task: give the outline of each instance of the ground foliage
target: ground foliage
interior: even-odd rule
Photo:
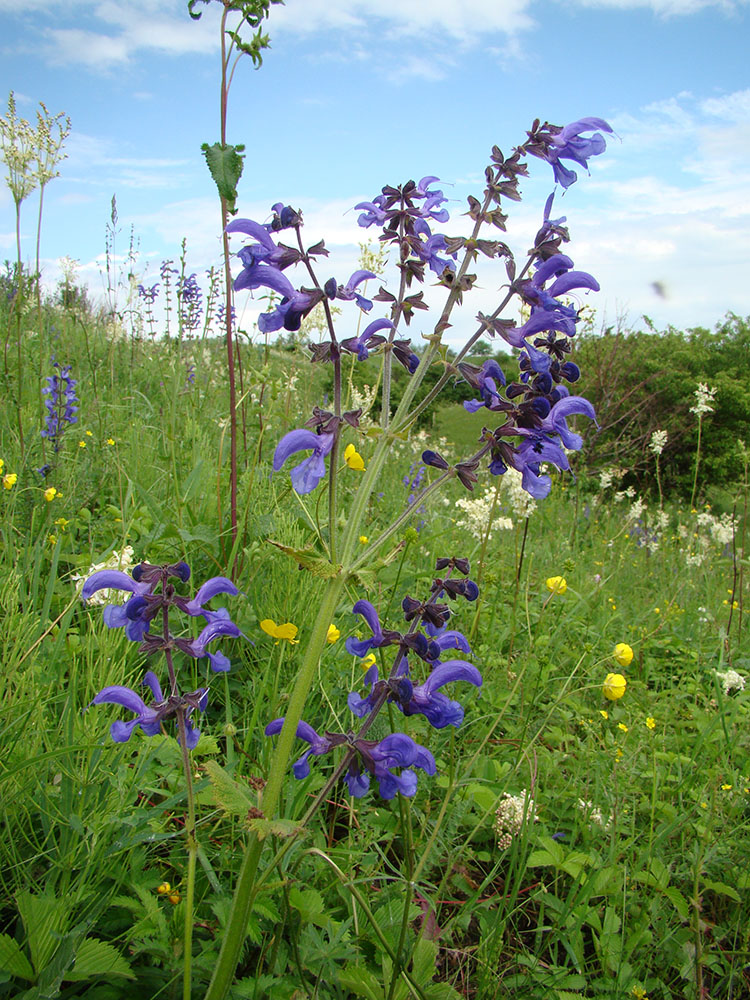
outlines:
[[[403,533],[397,558],[368,580],[367,594],[394,628],[400,628],[400,596],[429,586],[435,556],[469,554],[483,596],[459,611],[455,625],[469,636],[485,685],[464,698],[469,710],[461,730],[437,733],[417,718],[410,732],[433,751],[439,770],[410,801],[353,800],[341,789],[271,872],[255,903],[233,998],[376,998],[409,996],[408,983],[391,978],[391,952],[404,940],[406,966],[425,997],[745,997],[750,989],[748,694],[717,676],[750,670],[744,613],[745,522],[727,535],[711,529],[721,511],[687,507],[693,450],[688,408],[698,378],[718,387],[716,411],[706,425],[702,488],[721,482],[745,505],[735,444],[747,425],[745,324],[733,317],[717,333],[609,334],[584,342],[589,393],[599,388],[600,449],[639,483],[645,478],[644,442],[657,426],[670,432],[664,510],[586,475],[558,479],[527,522],[516,515],[505,478],[498,480],[497,510],[509,521],[487,538],[459,525],[459,485]],[[105,684],[138,684],[145,665],[133,645],[77,599],[75,577],[127,546],[152,563],[188,558],[196,579],[227,571],[225,382],[219,345],[209,340],[146,340],[128,337],[104,316],[50,307],[22,316],[27,381],[41,388],[53,358],[72,367],[81,408],[53,457],[44,442],[42,396],[25,395],[23,456],[13,407],[1,416],[3,473],[18,477],[0,491],[3,718],[0,727],[0,996],[170,997],[180,995],[184,805],[178,747],[170,735],[114,745],[107,730],[118,709],[84,708]],[[193,664],[194,686],[211,681],[211,708],[194,755],[200,806],[194,994],[199,997],[214,965],[244,838],[271,757],[263,726],[282,712],[286,681],[296,668],[297,645],[268,637],[258,621],[294,622],[303,636],[317,583],[267,540],[300,550],[311,543],[310,525],[284,475],[270,475],[272,447],[322,393],[302,353],[249,345],[242,354],[240,555],[233,617],[251,642],[233,644],[231,675],[205,677],[202,660]],[[341,637],[327,647],[305,717],[325,729],[332,715],[347,728],[346,692],[362,689],[362,665],[343,648],[362,622],[350,612],[360,591],[345,594],[334,618]],[[405,505],[426,444],[451,455],[451,432],[478,435],[481,413],[453,421],[447,408],[422,440],[395,447],[381,492],[370,507],[367,532]],[[331,766],[322,762],[305,782],[288,776],[284,825],[266,831],[276,848],[283,845]],[[627,675],[627,690],[617,702],[603,698],[602,683],[612,671]],[[518,828],[495,828],[511,799],[521,802]],[[414,897],[404,912],[405,857],[413,863]],[[615,643],[629,643],[635,656],[625,668],[612,659]],[[15,372],[6,351],[5,382],[12,396]],[[566,592],[551,593],[545,581],[564,576]]]

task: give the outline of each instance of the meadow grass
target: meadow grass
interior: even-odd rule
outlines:
[[[744,526],[722,544],[665,482],[664,516],[652,500],[644,512],[583,476],[555,479],[551,495],[527,519],[517,517],[502,482],[495,510],[514,523],[484,539],[461,526],[460,484],[415,517],[386,561],[345,588],[333,618],[341,637],[325,648],[304,717],[320,731],[353,727],[345,695],[364,689],[362,663],[344,650],[344,640],[362,625],[351,606],[366,595],[392,628],[401,628],[401,596],[425,594],[437,556],[468,555],[483,587],[477,604],[458,604],[451,624],[469,636],[484,685],[462,695],[467,715],[461,729],[434,731],[420,715],[409,720],[409,734],[434,754],[439,772],[409,800],[353,799],[338,786],[302,833],[295,829],[333,766],[322,758],[303,782],[287,777],[280,812],[291,825],[274,829],[232,998],[505,998],[738,998],[750,995],[748,695],[716,675],[749,670],[743,608]],[[185,796],[178,745],[170,735],[112,743],[107,729],[121,709],[87,705],[107,684],[139,685],[145,663],[137,647],[78,599],[73,578],[128,545],[149,563],[188,561],[196,581],[238,567],[231,615],[248,639],[225,644],[233,670],[217,677],[198,659],[181,665],[192,687],[210,686],[210,705],[194,757],[199,826],[193,992],[202,997],[217,956],[253,808],[268,772],[272,746],[262,729],[283,711],[323,581],[304,571],[278,547],[312,548],[328,514],[324,489],[300,498],[269,463],[277,441],[318,403],[326,377],[299,353],[245,347],[240,407],[239,544],[233,555],[228,526],[227,392],[220,345],[212,341],[117,340],[103,323],[49,310],[38,332],[25,332],[31,356],[72,364],[82,408],[53,459],[42,447],[39,400],[28,389],[21,413],[26,442],[22,451],[15,412],[3,412],[1,457],[16,483],[0,491],[3,719],[0,728],[1,891],[0,996],[114,998],[179,996],[181,990]],[[363,529],[363,548],[408,502],[405,481],[426,444],[457,455],[477,438],[483,419],[452,405],[441,410],[423,439],[395,444]],[[300,644],[276,641],[258,627],[264,618],[298,625]],[[612,671],[628,678],[624,697],[609,702],[601,686]],[[373,738],[385,736],[402,718],[391,708],[373,726]],[[633,647],[633,661],[622,667],[612,658],[617,642]],[[344,496],[361,473],[342,468]],[[545,580],[564,576],[565,593],[551,593]],[[35,471],[46,459],[53,467],[44,479]]]

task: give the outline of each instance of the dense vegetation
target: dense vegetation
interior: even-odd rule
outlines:
[[[418,716],[409,730],[437,758],[437,776],[421,776],[415,799],[352,798],[339,785],[302,833],[294,828],[333,766],[323,757],[302,782],[289,775],[283,794],[292,829],[273,829],[233,998],[502,998],[743,997],[750,992],[748,701],[743,678],[750,668],[744,614],[746,460],[740,447],[748,428],[748,324],[732,316],[717,332],[615,333],[582,339],[577,354],[602,427],[578,459],[578,478],[555,478],[552,494],[525,518],[509,477],[479,483],[473,497],[457,484],[401,533],[391,559],[345,591],[332,622],[341,633],[326,649],[305,718],[320,730],[351,725],[346,693],[364,690],[362,663],[344,650],[344,639],[363,625],[351,607],[366,595],[393,629],[401,627],[400,598],[426,592],[437,556],[467,555],[482,592],[477,604],[456,604],[455,626],[470,638],[483,688],[460,687],[467,718],[461,729],[434,731]],[[108,725],[128,714],[117,707],[86,707],[105,685],[139,686],[145,665],[136,645],[102,622],[101,606],[81,604],[75,581],[131,545],[135,561],[190,563],[193,581],[233,571],[227,511],[227,399],[223,354],[214,340],[132,338],[69,291],[65,302],[13,315],[4,294],[0,326],[4,333],[0,582],[3,717],[0,726],[0,996],[115,998],[180,996],[185,867],[184,802],[179,750],[172,734],[112,743]],[[311,367],[303,350],[248,345],[242,351],[239,547],[231,612],[247,639],[226,642],[232,672],[212,675],[202,660],[186,661],[194,686],[209,685],[210,702],[195,753],[200,847],[196,889],[195,996],[201,995],[215,962],[254,804],[267,773],[271,743],[262,728],[284,712],[285,693],[303,647],[261,631],[260,620],[295,624],[303,641],[319,583],[268,540],[297,549],[313,544],[319,495],[299,499],[269,463],[279,437],[302,423],[325,390],[326,370]],[[404,510],[425,445],[457,458],[483,421],[448,403],[420,439],[395,446],[378,496],[368,511],[363,546],[391,514]],[[54,360],[70,369],[81,408],[54,444],[40,435],[47,417],[42,392]],[[697,441],[691,406],[698,381],[716,386],[715,411],[704,417],[697,509],[689,509]],[[650,434],[661,428],[670,435],[661,463],[664,503],[660,511]],[[610,673],[626,675],[625,695],[608,701],[602,686]],[[416,986],[393,974],[395,950]],[[344,489],[361,475],[343,467]],[[601,484],[603,466],[624,470]],[[395,720],[378,719],[378,738]],[[373,385],[363,365],[356,379]]]

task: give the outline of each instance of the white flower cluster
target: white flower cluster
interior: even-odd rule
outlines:
[[[496,811],[495,828],[498,838],[498,847],[502,850],[509,848],[514,837],[520,833],[525,821],[537,821],[538,817],[536,813],[534,800],[525,789],[518,795],[514,796],[506,792]]]
[[[601,490],[605,490],[621,480],[625,474],[626,470],[616,467],[611,467],[602,470],[599,475],[599,485]]]
[[[668,434],[666,430],[656,430],[652,433],[649,445],[650,449],[655,455],[660,456],[663,452],[668,440]]]
[[[464,512],[465,516],[456,522],[458,527],[466,529],[478,541],[482,541],[485,536],[492,538],[493,534],[500,530],[509,530],[513,528],[513,521],[502,514],[496,505],[495,510],[495,515],[490,526],[490,518],[494,504],[495,492],[494,487],[475,497],[459,498],[454,505]]]
[[[714,398],[717,391],[716,387],[710,387],[705,383],[700,383],[695,391],[695,401],[694,405],[690,407],[690,412],[700,416],[706,413],[714,412]]]
[[[71,577],[72,581],[76,586],[77,591],[81,590],[86,579],[94,573],[103,570],[118,570],[126,572],[133,566],[134,551],[131,545],[126,545],[121,554],[115,550],[104,561],[91,565],[87,573],[83,575],[76,574]],[[121,592],[104,589],[96,591],[89,599],[87,603],[91,605],[104,605],[109,603],[116,597],[122,597]]]
[[[695,568],[701,566],[709,554],[712,542],[723,547],[731,543],[734,533],[737,529],[737,522],[730,513],[725,513],[717,517],[707,511],[702,511],[697,516],[694,528],[680,524],[678,530],[679,536],[687,543],[683,553],[687,567]]]
[[[716,676],[722,684],[725,696],[728,696],[733,690],[744,691],[746,683],[746,679],[735,670],[731,669],[725,672],[716,671]]]
[[[528,492],[522,486],[522,474],[510,466],[502,476],[502,484],[504,501],[511,509],[517,518],[523,519],[532,514],[537,509],[537,504]]]
[[[736,521],[731,513],[724,513],[718,518],[707,511],[703,511],[697,515],[697,524],[699,528],[707,529],[714,541],[718,544],[723,546],[731,543],[738,526]]]
[[[611,824],[611,818],[605,819],[599,807],[595,806],[590,800],[578,799],[577,805],[579,810],[585,814],[588,818],[605,830],[609,828]]]

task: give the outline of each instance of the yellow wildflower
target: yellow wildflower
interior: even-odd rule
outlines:
[[[59,494],[55,487],[51,486],[42,491],[46,502],[50,502]]]
[[[85,432],[86,436],[90,436],[89,437],[93,436],[93,432],[89,431],[91,430],[86,430]]]
[[[721,789],[725,791],[731,790],[733,786],[730,784],[725,783],[721,785]]]
[[[181,900],[181,896],[179,890],[175,889],[167,897],[169,902],[173,905],[177,905]]]
[[[297,626],[291,623],[286,623],[278,625],[271,619],[265,619],[260,622],[260,626],[263,631],[272,637],[277,640],[276,645],[281,640],[286,640],[293,644],[299,643],[296,637],[298,630]]]
[[[57,540],[57,536],[53,534],[49,534],[47,537],[47,541],[50,546],[54,546],[56,544]]]
[[[79,440],[79,448],[83,449],[87,447],[87,442],[84,440]]]
[[[628,732],[628,726],[622,723],[618,723],[618,727],[617,728],[624,733]]]
[[[614,647],[613,656],[614,658],[621,667],[628,667],[632,661],[634,654],[632,649],[628,644],[620,642]]]
[[[627,684],[626,678],[622,674],[616,673],[609,673],[606,677],[603,686],[603,693],[606,698],[613,701],[622,698],[625,692]]]
[[[708,803],[704,801],[703,800],[700,804],[700,807],[705,810],[706,809],[708,809]]]
[[[115,443],[114,439],[110,437],[106,439],[106,444],[112,447]]]
[[[364,545],[368,544],[369,540],[368,536],[364,535],[360,535],[359,538],[359,542],[363,545]]]
[[[165,895],[171,892],[171,886],[169,882],[163,881],[157,888],[157,893],[161,895]]]
[[[355,445],[350,443],[345,449],[344,456],[345,461],[349,468],[354,470],[361,471],[365,469],[364,461],[362,457],[357,451]]]
[[[367,671],[374,665],[376,661],[376,656],[372,653],[370,653],[362,659],[361,666],[363,670]]]
[[[601,715],[603,719],[608,720],[609,716],[607,711],[605,710],[600,710],[600,715]]]
[[[649,716],[646,719],[645,723],[648,729],[651,730],[655,729],[656,725],[656,722],[654,718]]]
[[[623,757],[624,755],[622,750],[620,747],[616,747],[615,752],[615,757],[617,761],[620,761]]]
[[[0,459],[0,474],[2,474],[4,467],[4,461],[1,457]]]
[[[11,490],[16,483],[18,477],[16,473],[8,473],[3,476],[3,487],[7,490]]]
[[[327,642],[331,644],[335,643],[340,637],[340,631],[334,624],[330,624],[328,628],[327,637]]]
[[[565,578],[561,576],[554,576],[546,579],[545,584],[548,590],[553,594],[565,595],[567,589],[567,583]]]

